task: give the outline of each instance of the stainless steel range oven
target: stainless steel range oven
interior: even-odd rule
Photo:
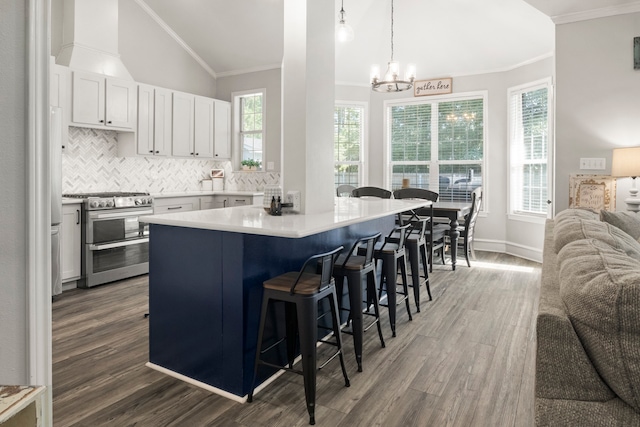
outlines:
[[[64,195],[64,197],[83,198],[82,244],[82,278],[77,285],[85,288],[148,273],[149,269],[149,235],[148,225],[138,221],[139,216],[153,214],[153,200],[148,193],[90,193],[87,194]]]

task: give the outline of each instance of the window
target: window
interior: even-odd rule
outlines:
[[[253,165],[257,165],[257,169],[262,169],[263,154],[264,148],[263,144],[264,140],[264,92],[260,92],[246,93],[238,96],[237,100],[239,103],[239,133],[241,152],[241,161],[249,163],[253,159]]]
[[[484,120],[486,104],[484,93],[479,95],[450,97],[441,97],[436,100],[404,101],[391,101],[387,103],[388,123],[388,144],[390,157],[388,178],[392,190],[400,188],[407,179],[411,187],[430,189],[439,193],[439,200],[448,201],[470,201],[471,193],[475,188],[482,186],[484,159]]]
[[[364,129],[365,105],[347,104],[336,104],[334,111],[334,148],[335,170],[335,187],[344,184],[348,184],[358,187],[363,185],[364,179],[363,175],[364,169],[363,165]]]
[[[549,183],[549,138],[551,134],[550,105],[550,80],[510,89],[509,94],[510,181],[510,213],[538,216],[547,216],[547,206]]]

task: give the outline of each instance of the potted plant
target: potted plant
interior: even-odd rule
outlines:
[[[258,169],[261,165],[261,160],[247,159],[241,161],[242,169],[245,170],[250,170],[254,171]]]

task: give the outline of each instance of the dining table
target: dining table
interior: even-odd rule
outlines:
[[[461,233],[458,231],[459,223],[459,219],[463,218],[471,211],[472,203],[469,199],[469,201],[438,201],[433,204],[433,214],[434,218],[445,218],[448,222],[450,228],[449,231],[449,235],[451,244],[450,249],[452,270],[455,271],[456,267],[458,239]]]

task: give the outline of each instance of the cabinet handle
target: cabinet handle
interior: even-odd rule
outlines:
[[[149,153],[153,153],[155,151],[151,150],[150,149]]]
[[[237,199],[234,201],[239,202],[246,202],[246,200],[244,199]]]
[[[99,123],[104,123],[104,120],[99,120]]]
[[[78,208],[76,211],[77,216],[76,225],[80,224],[80,211]]]
[[[215,154],[216,158],[218,155],[219,154]]]
[[[194,155],[194,152],[191,152],[190,155]]]
[[[176,206],[174,207],[169,207],[166,209],[170,210],[173,210],[182,209],[182,206]]]
[[[196,156],[200,155],[198,154],[200,153],[195,153]]]
[[[155,151],[156,154],[160,153],[158,152],[160,151]]]
[[[112,124],[112,121],[109,121],[106,123],[111,124]]]
[[[223,200],[223,207],[226,207],[227,200],[225,200],[227,199]]]

